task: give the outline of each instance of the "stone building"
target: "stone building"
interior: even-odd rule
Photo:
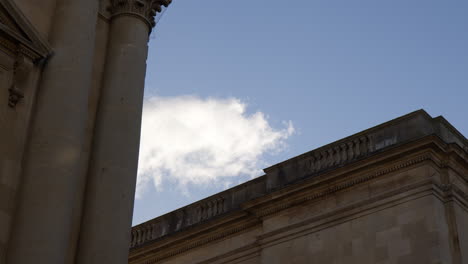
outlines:
[[[60,264],[191,263],[382,263],[468,263],[467,195],[468,191],[468,144],[466,139],[441,117],[433,118],[419,111],[370,129],[266,169],[266,175],[137,226],[130,231],[135,188],[148,37],[162,10],[170,4],[171,0],[0,0],[0,264]]]
[[[212,264],[282,264],[335,263],[384,264],[447,263],[468,264],[468,140],[442,117],[431,118],[425,111],[420,110],[324,146],[265,169],[265,175],[141,224],[133,227],[129,264],[181,264],[185,263]]]
[[[162,9],[169,5],[170,0],[0,0],[0,264],[55,264],[74,263],[101,264],[105,263],[122,264],[127,263],[136,176],[148,37]]]

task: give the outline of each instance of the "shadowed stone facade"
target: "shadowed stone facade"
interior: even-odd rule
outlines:
[[[149,35],[155,25],[155,18],[162,9],[170,4],[169,0],[0,0],[0,264],[19,264],[42,263],[52,264],[79,263],[94,264],[127,262],[136,178],[144,82]]]
[[[162,263],[166,264],[199,263],[275,264],[290,263],[300,264],[311,263],[361,263],[376,264],[391,263],[459,263],[468,264],[468,149],[468,140],[442,117],[431,118],[425,111],[420,110],[319,148],[266,169],[265,175],[139,225],[133,228],[129,263],[136,264]]]

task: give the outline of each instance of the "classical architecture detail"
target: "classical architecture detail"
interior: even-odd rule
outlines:
[[[318,149],[309,154],[309,157],[304,159],[305,167],[304,174],[316,173],[336,166],[340,166],[357,159],[362,157],[374,151],[373,145],[371,143],[371,138],[368,136],[361,136],[349,140],[349,141],[323,149]]]
[[[13,4],[11,0],[2,0],[0,3],[0,45],[5,48],[15,56],[20,53],[32,60],[35,64],[47,58],[52,54],[52,50],[50,46],[39,34],[31,23],[26,19],[17,6]]]
[[[468,257],[464,252],[468,252],[468,230],[464,224],[468,219],[468,153],[464,151],[468,144],[468,140],[454,128],[442,117],[433,118],[423,111],[417,111],[264,169],[265,175],[170,213],[133,227],[129,264],[182,263],[269,263],[402,263],[450,263],[454,260]],[[213,215],[213,201],[224,200],[222,213]],[[427,254],[427,248],[433,248],[434,254]],[[401,245],[407,245],[399,250],[394,250]]]
[[[32,67],[32,63],[28,60],[25,59],[23,53],[19,52],[15,61],[13,71],[13,82],[9,91],[9,96],[8,105],[11,107],[15,107],[19,100],[24,97],[24,93],[21,88],[23,86],[23,82],[27,79],[27,76],[30,71]]]
[[[197,218],[200,221],[210,218],[214,217],[224,212],[224,198],[220,197],[219,198],[213,199],[201,204],[197,209]]]
[[[208,199],[208,201],[203,201],[197,204],[194,208],[193,212],[195,216],[190,224],[193,225],[216,216],[223,214],[225,210],[225,199],[222,197],[217,197],[213,199]],[[165,232],[164,230],[158,230],[158,225],[154,223],[149,223],[149,224],[136,229],[132,229],[131,247],[135,247],[153,239]],[[185,213],[181,212],[178,216],[183,219]],[[183,222],[178,222],[179,226],[181,226]]]
[[[112,0],[110,10],[113,16],[124,15],[122,14],[136,16],[143,19],[148,25],[151,29],[155,26],[157,21],[155,19],[156,15],[161,12],[163,7],[167,7],[173,0]]]
[[[263,217],[300,204],[310,201],[316,200],[323,199],[338,192],[354,186],[368,182],[377,178],[396,171],[415,165],[431,158],[429,154],[425,154],[414,158],[388,167],[382,170],[375,171],[370,173],[366,175],[360,176],[342,183],[335,185],[325,189],[321,190],[320,189],[309,194],[296,200],[292,199],[284,203],[278,204],[273,205],[262,210],[258,210],[255,214],[259,217]],[[423,184],[428,184],[431,182],[427,181]]]
[[[0,2],[0,50],[4,52],[15,59],[13,71],[13,82],[8,89],[9,94],[8,99],[8,106],[13,108],[24,96],[24,88],[22,83],[26,80],[27,74],[31,69],[34,64],[39,64],[44,63],[46,59],[50,56],[52,52],[49,44],[44,41],[35,30],[33,26],[27,21],[15,5],[9,0],[4,0]]]

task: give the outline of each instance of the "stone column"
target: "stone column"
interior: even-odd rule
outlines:
[[[111,21],[106,62],[94,134],[94,138],[86,191],[85,206],[80,237],[77,263],[84,264],[100,264],[104,263],[123,264],[128,263],[128,257],[138,159],[142,109],[146,66],[148,36],[154,24],[154,17],[161,9],[161,5],[168,5],[170,1],[156,0],[114,0],[111,7],[113,15]]]
[[[77,190],[76,186],[83,174],[79,168],[80,155],[85,136],[88,93],[91,84],[98,2],[97,0],[57,0],[54,16],[54,21],[49,39],[54,52],[43,72],[31,126],[30,136],[23,166],[23,175],[16,214],[7,254],[7,263],[14,264],[46,263],[51,264],[64,264],[70,244],[70,234],[73,217],[72,209]]]

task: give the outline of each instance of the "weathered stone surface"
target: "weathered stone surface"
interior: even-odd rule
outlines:
[[[132,231],[132,242],[129,263],[324,263],[467,263],[462,250],[466,245],[466,227],[467,197],[468,141],[442,117],[432,118],[423,111],[417,111],[338,141],[265,169],[266,175],[235,187],[134,227]]]

